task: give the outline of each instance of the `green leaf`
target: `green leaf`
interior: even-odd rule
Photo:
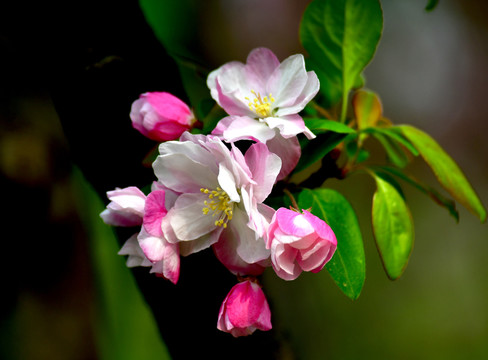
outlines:
[[[96,281],[97,298],[95,300],[95,331],[97,346],[99,351],[98,358],[102,360],[158,359],[163,360],[171,358],[162,340],[155,320],[151,311],[138,287],[132,274],[125,264],[125,258],[116,254],[120,249],[112,228],[102,222],[99,216],[104,207],[99,197],[84,179],[80,171],[76,169],[73,180],[77,190],[79,213],[84,215],[83,221],[85,227],[89,233],[92,262]]]
[[[441,147],[434,139],[424,132],[412,126],[404,125],[398,127],[416,148],[425,161],[431,168],[442,187],[447,190],[452,197],[464,206],[475,215],[478,216],[481,222],[486,221],[487,213],[479,198],[463,173],[459,167],[455,162]]]
[[[338,246],[334,255],[326,267],[335,282],[346,296],[354,300],[358,298],[361,292],[365,278],[365,257],[362,237],[357,218],[355,212],[349,202],[341,194],[334,190],[330,189],[317,189],[313,190],[305,189],[299,194],[298,203],[301,209],[311,209],[312,213],[322,219],[331,227],[335,234],[338,242]]]
[[[407,265],[413,247],[414,237],[414,232],[413,221],[409,210],[402,196],[394,185],[376,173],[374,177],[377,185],[377,189],[373,197],[372,218],[373,231],[376,242],[377,248],[381,257],[384,268],[389,278],[394,280],[401,276]]]
[[[434,10],[437,5],[438,5],[439,0],[429,0],[427,6],[426,4],[425,10],[428,12]]]
[[[349,127],[343,124],[333,120],[322,119],[318,118],[304,118],[305,124],[315,135],[329,131],[345,134],[351,133],[355,133],[355,131]]]
[[[393,167],[383,166],[378,166],[373,168],[373,170],[379,169],[379,170],[388,172],[393,175],[394,175],[408,183],[427,195],[435,202],[439,205],[445,207],[449,212],[456,220],[458,223],[459,219],[459,214],[456,208],[455,202],[451,199],[444,196],[433,188],[421,182],[414,177],[405,173],[401,170]]]
[[[319,134],[315,139],[311,140],[304,139],[300,141],[300,143],[302,150],[302,154],[298,163],[293,172],[298,172],[303,170],[317,161],[321,159],[325,156],[346,138],[347,134],[330,132],[330,131],[323,134]]]
[[[380,133],[374,132],[373,135],[382,145],[387,153],[389,159],[392,163],[398,167],[403,168],[408,164],[409,160],[407,156],[401,147],[396,143]]]
[[[376,127],[372,127],[364,129],[361,133],[377,134],[381,134],[390,138],[399,144],[400,144],[410,151],[414,156],[418,156],[420,154],[417,150],[408,139],[404,136],[399,127],[395,126],[394,127],[384,128]]]
[[[300,28],[300,38],[303,45],[310,56],[308,64],[315,70],[321,83],[321,91],[326,98],[327,106],[335,105],[342,99],[346,103],[348,91],[360,82],[358,79],[366,65],[370,62],[376,50],[381,35],[383,23],[381,6],[378,0],[314,0],[308,6],[304,13]]]
[[[206,83],[208,69],[204,68],[200,63],[199,54],[192,49],[198,49],[199,45],[197,39],[195,27],[187,26],[187,24],[196,22],[198,18],[199,1],[195,0],[163,1],[156,0],[140,0],[139,4],[147,22],[165,49],[175,60],[178,66],[184,88],[188,96],[196,116],[200,120],[208,114],[205,111],[207,106],[207,102],[212,100]]]

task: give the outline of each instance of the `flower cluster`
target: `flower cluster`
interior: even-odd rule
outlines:
[[[251,51],[246,64],[232,62],[224,65],[209,74],[207,82],[212,98],[228,113],[209,135],[193,134],[189,132],[196,121],[190,109],[180,100],[167,93],[146,93],[133,103],[131,114],[133,126],[144,135],[156,141],[164,141],[159,146],[159,155],[153,163],[154,174],[157,178],[147,196],[134,186],[107,192],[110,202],[100,216],[108,225],[137,227],[138,231],[126,241],[119,254],[128,255],[127,266],[148,266],[152,272],[177,284],[180,270],[180,258],[210,248],[222,264],[241,281],[231,289],[223,302],[218,317],[217,328],[236,336],[249,335],[257,329],[271,330],[270,309],[257,278],[268,267],[272,267],[278,276],[286,280],[294,280],[303,271],[319,272],[331,258],[338,244],[334,232],[326,223],[306,210],[281,208],[275,210],[264,203],[276,183],[290,174],[300,158],[300,148],[297,137],[301,132],[308,138],[315,137],[298,114],[319,90],[319,82],[314,72],[306,72],[303,55],[293,55],[281,63],[269,49],[259,48]],[[235,143],[239,140],[252,140],[252,145],[243,153]]]

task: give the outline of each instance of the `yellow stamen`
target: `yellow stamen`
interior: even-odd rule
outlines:
[[[229,197],[226,192],[219,187],[217,187],[216,190],[210,190],[205,188],[201,188],[200,191],[205,194],[207,194],[210,201],[204,200],[204,206],[202,209],[203,214],[207,215],[211,213],[213,217],[218,215],[218,219],[214,222],[215,226],[226,228],[228,221],[232,220],[233,214],[233,208],[234,204],[231,202]]]
[[[269,95],[262,98],[260,93],[257,93],[253,90],[250,91],[255,97],[252,102],[248,97],[244,97],[248,102],[249,109],[257,114],[258,116],[263,118],[272,116],[271,104],[275,102],[275,100],[271,93]]]

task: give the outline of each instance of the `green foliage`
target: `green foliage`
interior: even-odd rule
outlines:
[[[486,221],[487,213],[479,198],[461,170],[455,162],[441,147],[434,139],[424,132],[412,126],[404,125],[399,127],[405,135],[416,148],[425,161],[431,168],[442,187],[449,192],[453,198],[464,206],[475,215],[478,216],[481,222]]]
[[[436,190],[429,186],[424,184],[412,176],[403,172],[403,171],[394,167],[384,166],[379,166],[372,169],[377,169],[392,174],[408,183],[427,195],[435,202],[439,205],[446,208],[449,211],[450,215],[454,217],[457,223],[459,220],[459,214],[456,208],[455,202],[451,199],[444,196]]]
[[[389,278],[394,280],[401,276],[407,265],[413,247],[414,235],[414,230],[413,221],[409,210],[400,192],[398,191],[399,185],[392,182],[391,178],[381,176],[381,174],[377,173],[373,175],[377,185],[377,189],[373,197],[372,218],[373,231],[377,247],[379,252],[386,272]]]
[[[183,84],[192,106],[198,119],[202,119],[207,115],[210,110],[212,105],[208,106],[208,102],[213,103],[206,85],[206,79],[208,70],[201,65],[199,58],[194,49],[198,47],[195,41],[195,28],[186,26],[187,23],[191,23],[197,19],[198,7],[199,2],[195,0],[165,1],[155,0],[140,0],[139,3],[147,22],[167,52],[174,58],[178,65]]]
[[[301,209],[310,209],[313,214],[326,221],[333,230],[336,236],[338,243],[336,253],[326,267],[335,282],[346,296],[354,300],[358,298],[361,292],[365,278],[365,257],[362,237],[355,211],[342,194],[330,189],[317,189],[313,190],[305,189],[299,195],[298,203]]]
[[[343,102],[341,118],[342,123],[345,119],[345,112],[348,94],[351,89],[362,83],[358,79],[366,65],[370,62],[374,54],[381,35],[383,22],[381,5],[378,0],[315,0],[310,3],[304,14],[300,28],[300,40],[310,56],[308,64],[316,72],[321,84],[321,91],[325,98],[325,106],[329,107],[341,101]]]
[[[171,359],[161,338],[155,321],[130,271],[125,265],[124,257],[116,255],[119,249],[116,237],[111,228],[104,224],[99,215],[104,208],[100,199],[83,178],[80,172],[76,171],[74,175],[74,181],[78,191],[79,199],[80,214],[87,214],[83,220],[86,228],[89,232],[91,244],[92,260],[97,282],[97,287],[95,331],[100,360],[156,359],[160,360]]]
[[[355,133],[355,130],[343,124],[336,121],[324,119],[316,118],[305,118],[305,124],[315,135],[329,131],[344,134]]]

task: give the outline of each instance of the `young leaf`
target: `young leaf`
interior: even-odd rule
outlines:
[[[360,90],[356,92],[355,91],[352,101],[353,108],[355,117],[358,125],[358,129],[364,129],[370,127],[375,127],[378,122],[382,116],[382,106],[380,101],[377,95],[370,91]]]
[[[381,5],[378,0],[315,0],[310,3],[305,11],[300,28],[300,38],[304,47],[310,55],[309,64],[316,72],[321,84],[321,91],[325,97],[328,107],[337,103],[342,99],[345,104],[348,92],[357,84],[362,71],[372,58],[374,54],[381,35],[383,22]]]
[[[314,134],[326,133],[324,132],[330,131],[344,134],[353,133],[356,131],[343,124],[336,121],[324,119],[316,118],[304,118],[305,124]]]
[[[328,189],[317,189],[313,190],[305,189],[299,194],[298,203],[302,209],[307,209],[311,208],[311,212],[315,215],[321,218],[329,224],[337,237],[338,245],[336,252],[326,267],[335,282],[346,296],[354,300],[358,298],[364,283],[365,277],[365,257],[361,232],[355,212],[350,204],[341,194],[334,190]]]
[[[439,205],[445,207],[449,212],[456,220],[457,223],[459,220],[459,214],[456,208],[455,202],[451,199],[444,196],[436,190],[429,186],[424,184],[412,176],[405,173],[401,170],[393,167],[385,166],[378,166],[373,169],[378,169],[389,173],[396,176],[401,179],[405,181],[427,195],[435,202]]]
[[[481,222],[486,221],[487,214],[486,210],[472,187],[459,167],[455,162],[441,147],[432,137],[420,130],[414,127],[406,125],[397,126],[416,148],[425,161],[431,168],[442,187],[448,191],[452,197],[468,209],[469,211],[478,216]]]
[[[394,185],[378,174],[375,174],[377,189],[373,197],[372,218],[373,231],[376,242],[377,248],[380,254],[384,268],[389,278],[394,280],[401,276],[407,265],[413,246],[414,236],[413,221],[409,210],[402,196]]]

